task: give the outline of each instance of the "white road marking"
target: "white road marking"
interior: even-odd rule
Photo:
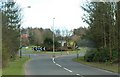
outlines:
[[[56,63],[57,66],[62,67],[62,66]]]
[[[54,58],[52,58],[53,63],[55,63]]]
[[[54,58],[51,59],[54,61]]]
[[[62,67],[61,65],[56,63],[54,58],[52,58],[53,64],[54,62],[57,66]],[[64,67],[63,68],[63,69],[71,73],[74,72]],[[78,76],[83,77],[85,77],[79,74],[76,74]]]
[[[83,77],[85,77],[79,74],[76,74],[78,76]]]
[[[62,66],[56,63],[54,58],[52,58],[53,64],[54,62],[57,66],[62,67]],[[64,67],[62,68],[65,69],[67,71],[72,72],[72,71]]]
[[[72,72],[72,71],[64,67],[62,68],[65,69],[67,71]]]
[[[81,74],[77,74],[75,75],[79,75]]]

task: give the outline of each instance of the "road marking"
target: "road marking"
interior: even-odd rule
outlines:
[[[54,58],[51,59],[54,60]]]
[[[79,74],[76,74],[78,76],[83,77],[85,77]]]
[[[81,74],[77,74],[75,75],[79,75]]]
[[[56,63],[55,60],[55,58],[52,58],[53,64],[54,62],[57,66],[62,67],[61,65]],[[71,73],[74,72],[64,67],[63,68],[63,69]],[[78,76],[83,77],[85,77],[79,74],[76,74]]]
[[[55,63],[54,58],[52,58],[53,63]]]
[[[57,66],[62,67],[62,66],[56,63]]]
[[[54,58],[52,58],[53,64],[54,62],[57,66],[62,67],[62,66],[56,63]],[[67,71],[72,72],[72,71],[64,67],[62,68],[65,69]]]
[[[62,68],[65,69],[67,71],[72,72],[72,71],[64,67]]]

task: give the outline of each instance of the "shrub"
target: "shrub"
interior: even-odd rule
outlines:
[[[98,62],[104,62],[109,61],[109,54],[108,50],[109,52],[108,48],[101,48],[103,49],[98,49],[98,50],[95,54],[93,60],[93,61]]]
[[[88,62],[93,62],[91,61],[98,62],[109,62],[110,61],[109,50],[108,48],[101,48],[97,49],[94,49],[86,52],[85,57],[84,55],[84,60]],[[119,62],[118,55],[118,51],[116,50],[112,50],[112,63],[118,63]]]
[[[119,57],[118,59],[119,55],[118,57],[119,53],[118,55],[119,52],[117,50],[113,50],[112,53],[112,63],[118,63],[119,61]]]
[[[88,62],[92,62],[95,55],[97,51],[96,49],[92,50],[87,51],[84,57],[84,60]]]

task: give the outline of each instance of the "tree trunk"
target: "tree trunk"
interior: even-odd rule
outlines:
[[[117,14],[116,18],[117,16],[117,21],[118,33],[118,47],[117,47],[119,52],[118,55],[118,59],[120,63],[120,2],[117,2]]]

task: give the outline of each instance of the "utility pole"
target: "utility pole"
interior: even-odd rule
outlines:
[[[20,45],[19,50],[20,58],[22,58],[22,42],[21,33],[22,35],[21,31],[21,27],[19,28],[20,34]],[[26,8],[31,8],[31,6],[27,6]],[[23,7],[23,9],[24,9],[24,8]]]
[[[54,22],[55,18],[53,18],[53,57],[55,57],[55,51],[54,40]]]

